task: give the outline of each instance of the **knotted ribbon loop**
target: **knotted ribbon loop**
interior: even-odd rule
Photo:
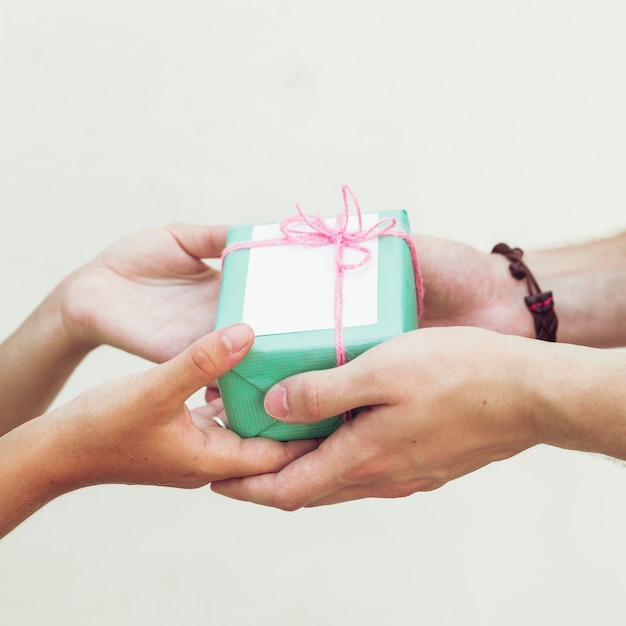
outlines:
[[[337,217],[335,227],[331,226],[325,219],[319,216],[305,214],[297,203],[296,207],[298,214],[284,219],[281,223],[280,228],[286,243],[308,246],[315,246],[336,245],[336,265],[344,270],[356,269],[368,263],[371,258],[371,251],[367,248],[360,244],[391,233],[397,222],[394,218],[388,217],[380,220],[366,230],[363,229],[362,214],[356,198],[349,189],[344,188],[344,204],[345,212]],[[349,205],[346,193],[350,193],[355,205],[358,228],[353,231],[348,230],[349,218]],[[343,257],[343,252],[347,247],[360,255],[360,262],[347,263]]]
[[[299,245],[315,247],[330,245],[335,245],[335,326],[336,364],[340,366],[346,363],[346,354],[344,342],[343,312],[343,278],[345,271],[360,268],[371,260],[371,251],[362,244],[383,236],[392,236],[402,238],[409,246],[414,274],[419,316],[422,310],[423,290],[416,251],[410,234],[395,229],[397,221],[390,217],[383,218],[368,228],[364,230],[361,210],[357,198],[347,186],[342,186],[344,212],[336,217],[336,226],[331,225],[321,216],[305,214],[300,206],[296,204],[297,214],[286,218],[279,224],[283,238],[231,244],[222,252],[222,260],[232,252],[250,248],[289,245]],[[349,197],[355,205],[356,229],[349,231],[349,220],[350,214]],[[357,258],[354,262],[347,262],[344,258],[345,249],[350,249]],[[344,418],[349,418],[347,413]]]

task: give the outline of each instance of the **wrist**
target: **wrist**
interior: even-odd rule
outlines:
[[[509,262],[502,256],[481,251],[462,243],[413,234],[413,238],[418,252],[420,267],[424,285],[424,308],[421,318],[422,326],[476,326],[506,334],[528,337],[535,337],[533,318],[525,305],[524,298],[527,294],[526,286],[513,278],[508,269]]]
[[[63,451],[64,447],[60,431],[51,427],[45,415],[20,425],[0,438],[0,474],[4,477],[0,484],[0,538],[50,501],[61,495],[74,489],[74,483],[64,459]]]
[[[0,360],[4,366],[3,377],[0,383],[0,434],[7,432],[26,421],[44,413],[76,367],[94,346],[77,338],[65,323],[62,312],[63,284],[55,288],[14,333],[0,345]]]
[[[618,458],[626,458],[626,391],[623,386],[623,381],[626,376],[626,353],[566,344],[548,344],[544,342],[534,342],[533,350],[525,358],[523,379],[526,385],[532,417],[537,433],[538,442],[567,449],[606,454]]]
[[[536,338],[544,341],[557,342],[558,319],[555,312],[553,295],[551,291],[543,291],[532,272],[523,259],[524,254],[521,248],[512,248],[505,243],[500,243],[493,247],[491,253],[504,256],[509,262],[508,268],[512,277],[516,280],[525,282],[528,293],[524,298],[524,302],[533,319]]]
[[[484,338],[481,349],[486,359],[481,368],[483,387],[493,393],[494,401],[485,403],[485,409],[489,410],[494,424],[500,425],[498,429],[503,442],[508,442],[509,449],[516,453],[545,442],[537,415],[536,407],[537,401],[536,394],[542,383],[539,375],[534,367],[534,363],[544,342],[511,334],[491,333]]]
[[[626,234],[614,238],[603,239],[587,243],[559,248],[527,251],[528,262],[541,285],[553,291],[559,318],[559,341],[597,347],[620,347],[626,345],[626,327],[624,323],[626,271]]]
[[[85,409],[81,402],[83,397],[89,397],[89,391],[63,405],[57,407],[31,422],[38,431],[45,458],[47,475],[50,479],[50,487],[53,497],[84,487],[101,483],[99,466],[98,441],[101,435],[93,430],[93,425],[85,421],[83,413]]]
[[[55,319],[59,338],[66,347],[67,351],[84,355],[103,343],[95,336],[93,329],[93,321],[88,313],[89,309],[82,301],[88,293],[82,295],[80,299],[75,297],[77,284],[82,281],[80,269],[65,278],[52,292],[46,301],[53,319]],[[78,284],[78,291],[82,288]]]
[[[509,270],[509,260],[497,254],[487,254],[488,260],[488,269],[490,296],[489,308],[491,319],[489,328],[507,334],[527,338],[535,338],[536,334],[533,319],[525,303],[525,298],[528,294],[525,282],[514,279]]]

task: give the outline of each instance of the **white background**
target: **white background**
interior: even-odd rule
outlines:
[[[282,220],[299,200],[307,211],[333,215],[341,210],[340,185],[353,187],[365,211],[406,208],[415,231],[465,241],[485,250],[500,241],[529,248],[607,235],[624,227],[626,144],[626,9],[620,1],[448,1],[160,1],[4,0],[0,5],[0,332],[6,337],[59,279],[126,233],[171,222],[240,223]],[[625,623],[626,468],[603,458],[539,447],[429,493],[394,501],[367,501],[289,514],[223,499],[204,489],[192,492],[143,487],[103,486],[72,493],[48,505],[0,543],[0,625],[281,625],[468,624],[493,625]],[[116,375],[148,366],[140,360],[103,347],[91,355],[68,384],[59,401]]]

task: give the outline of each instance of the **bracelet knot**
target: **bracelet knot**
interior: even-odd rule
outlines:
[[[529,295],[524,298],[526,306],[533,317],[537,339],[556,342],[556,334],[558,326],[558,320],[554,307],[554,299],[551,291],[543,292],[540,288],[534,276],[523,261],[523,250],[519,248],[510,248],[506,243],[498,243],[491,252],[503,255],[510,261],[509,270],[512,276],[518,280],[526,279]]]

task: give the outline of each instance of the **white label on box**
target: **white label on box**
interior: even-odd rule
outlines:
[[[317,247],[296,245],[251,248],[250,252],[243,309],[243,321],[249,324],[257,335],[265,335],[335,328],[335,285],[336,281],[335,244]],[[343,282],[343,327],[374,325],[378,320],[378,238],[360,244],[372,253],[369,262],[359,268],[345,270]],[[252,242],[283,238],[278,224],[253,226]],[[359,263],[363,254],[346,248],[344,255],[344,263]],[[364,231],[374,225],[379,219],[378,214],[364,214],[362,218]],[[350,216],[348,230],[355,231],[358,225],[356,216]],[[325,220],[334,228],[336,219]]]

